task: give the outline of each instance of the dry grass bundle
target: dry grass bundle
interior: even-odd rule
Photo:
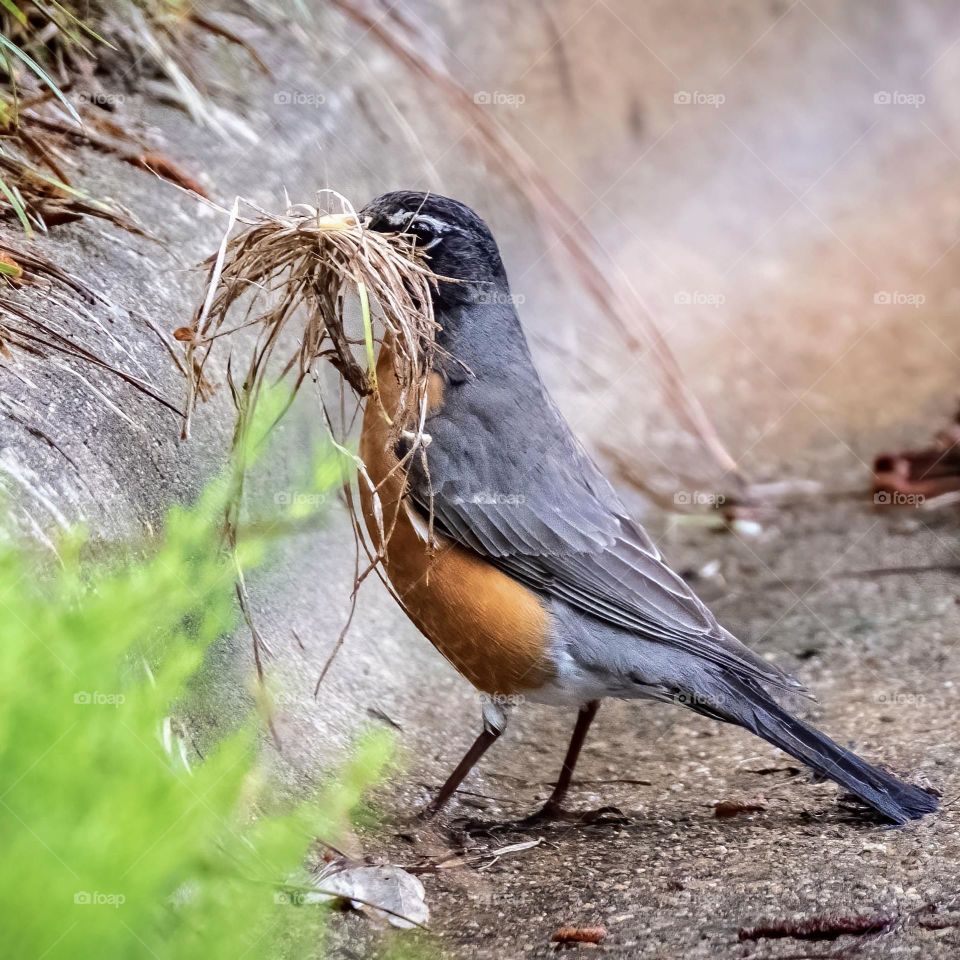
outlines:
[[[204,372],[214,349],[222,339],[242,329],[256,328],[257,334],[241,389],[244,408],[256,403],[277,349],[288,349],[279,376],[293,376],[291,394],[295,394],[320,361],[328,360],[358,397],[377,396],[372,303],[377,304],[384,329],[395,343],[395,370],[401,398],[397,413],[385,411],[397,436],[408,429],[419,435],[426,413],[426,384],[435,349],[431,286],[437,279],[418,255],[412,236],[368,232],[349,203],[337,194],[328,192],[341,208],[337,213],[324,212],[321,206],[296,205],[282,215],[271,214],[246,201],[237,200],[230,215],[230,223],[218,254],[209,261],[206,295],[190,326],[176,330],[176,338],[186,343],[189,390],[183,437],[188,437],[196,400],[208,390]],[[359,297],[363,326],[362,339],[348,333],[344,312],[347,291],[352,288]],[[243,321],[227,327],[227,318],[240,300],[246,301]],[[255,217],[240,217],[241,201],[254,210]],[[284,333],[294,333],[295,345],[283,337]],[[365,365],[355,354],[362,347]],[[232,233],[238,223],[245,229]]]
[[[206,295],[190,326],[177,329],[175,336],[186,344],[189,389],[182,436],[188,437],[197,401],[208,393],[207,365],[220,342],[241,331],[256,333],[241,385],[236,384],[228,358],[227,379],[237,411],[233,443],[233,490],[225,521],[225,540],[236,558],[240,510],[247,455],[258,441],[251,434],[255,413],[271,377],[286,382],[289,391],[273,422],[280,419],[308,376],[319,382],[319,366],[326,360],[338,371],[342,397],[343,384],[359,399],[379,403],[373,304],[383,337],[392,340],[394,371],[399,389],[398,407],[382,411],[397,441],[403,433],[411,441],[404,460],[423,455],[428,378],[437,349],[431,290],[438,279],[419,257],[413,236],[368,232],[353,208],[340,195],[328,190],[318,198],[318,206],[296,205],[282,215],[271,214],[244,200],[235,202],[219,253],[210,259]],[[353,616],[359,585],[373,569],[379,571],[380,554],[364,539],[349,482],[344,484],[356,542],[355,584],[346,623],[317,682],[317,688],[341,646]],[[269,652],[252,619],[241,565],[236,563],[237,595],[253,639],[254,659],[259,676],[263,678],[263,652]],[[351,335],[345,315],[348,293],[358,295],[363,331]],[[345,426],[335,428],[321,387],[321,399],[327,425],[338,447],[344,452]],[[377,505],[378,493],[359,457],[348,453]],[[326,213],[320,203],[326,198],[340,208]],[[255,213],[252,217],[240,217],[241,201]],[[361,572],[360,551],[366,551],[370,564]],[[388,537],[381,528],[381,544]]]

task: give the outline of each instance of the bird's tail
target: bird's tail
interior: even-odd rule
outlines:
[[[938,807],[938,799],[928,792],[870,764],[837,744],[823,733],[791,715],[757,684],[729,676],[723,680],[724,695],[718,699],[718,709],[707,708],[700,712],[743,726],[827,778],[833,780],[891,821],[901,824],[935,811]]]

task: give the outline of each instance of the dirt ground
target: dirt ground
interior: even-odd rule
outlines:
[[[957,563],[956,518],[920,512],[878,513],[857,503],[816,503],[780,512],[760,538],[746,539],[683,526],[665,534],[668,554],[679,567],[696,569],[715,559],[721,572],[697,584],[724,622],[766,654],[792,669],[817,692],[819,703],[797,707],[843,743],[944,794],[941,813],[903,828],[889,828],[843,802],[832,783],[815,784],[784,755],[739,730],[661,704],[605,703],[581,759],[570,808],[619,807],[627,822],[606,825],[562,824],[515,830],[502,823],[529,814],[544,799],[559,764],[574,717],[546,708],[519,709],[507,733],[437,823],[425,828],[411,818],[471,741],[476,729],[427,706],[424,713],[393,704],[408,765],[380,796],[386,823],[361,839],[366,854],[421,868],[464,852],[472,862],[422,874],[431,914],[429,941],[446,956],[478,958],[547,957],[557,949],[550,940],[560,926],[605,926],[603,945],[572,947],[573,952],[630,957],[774,958],[815,956],[954,957],[960,947],[960,840],[957,836],[955,742],[959,717],[956,648],[960,618],[956,576],[947,572],[859,577],[854,572],[885,566]],[[888,933],[816,943],[790,939],[738,942],[738,932],[766,920],[798,920],[828,915],[897,917]],[[339,956],[371,955],[383,945],[366,920],[351,914],[338,921]],[[717,801],[753,802],[764,809],[723,820],[713,814]],[[497,856],[496,850],[532,840],[538,845]]]

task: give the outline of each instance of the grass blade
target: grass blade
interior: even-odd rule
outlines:
[[[56,83],[37,62],[16,44],[0,32],[0,46],[21,60],[42,82],[46,84],[53,94],[62,104],[78,125],[82,127],[82,121],[76,110],[66,98]]]
[[[1,176],[0,179],[0,191],[10,204],[21,223],[25,233],[31,239],[34,235],[34,230],[28,219],[26,211],[20,198]]]

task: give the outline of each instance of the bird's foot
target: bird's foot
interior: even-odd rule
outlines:
[[[408,815],[412,824],[426,824],[434,820],[444,805],[431,801],[411,816]]]
[[[530,827],[537,826],[552,822],[558,822],[585,825],[624,825],[629,824],[630,820],[618,807],[610,805],[590,810],[567,810],[558,805],[549,802],[538,811],[517,822],[519,827]]]
[[[575,826],[618,826],[627,825],[632,821],[616,806],[605,806],[597,809],[582,811],[566,810],[558,806],[547,804],[544,808],[523,818],[510,820],[493,821],[462,817],[454,819],[449,825],[454,831],[469,835],[485,834],[490,835],[514,832],[525,832],[541,829],[551,824],[565,823]]]

